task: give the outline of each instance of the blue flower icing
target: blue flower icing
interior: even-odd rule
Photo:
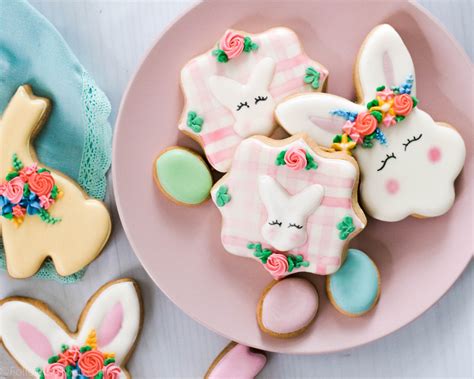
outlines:
[[[360,315],[370,310],[377,301],[380,287],[379,272],[373,261],[362,251],[355,249],[349,249],[344,263],[338,271],[328,277],[327,290],[334,305],[342,311],[352,315]]]

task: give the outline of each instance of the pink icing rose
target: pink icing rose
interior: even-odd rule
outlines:
[[[59,363],[52,363],[54,364],[49,364],[44,370],[44,375],[45,379],[66,379],[66,374],[65,369],[63,365]]]
[[[43,208],[47,210],[54,202],[54,199],[51,199],[48,194],[48,196],[44,195],[43,195],[39,197],[40,205]]]
[[[244,36],[241,35],[230,30],[228,30],[220,42],[220,47],[227,55],[228,59],[232,59],[239,56],[242,52],[244,48]]]
[[[16,217],[23,217],[25,215],[26,211],[27,210],[19,205],[15,205],[12,210],[13,215]]]
[[[393,108],[394,110],[397,115],[406,116],[410,113],[413,107],[413,102],[412,97],[406,94],[401,94],[403,95],[399,95],[394,98]]]
[[[286,165],[287,166],[291,169],[297,171],[305,168],[307,164],[306,153],[304,149],[296,147],[290,147],[286,152],[284,156],[284,160]]]
[[[12,204],[16,204],[19,203],[22,198],[23,195],[24,183],[21,178],[18,176],[7,182],[4,194]]]
[[[33,173],[29,178],[29,186],[31,190],[39,196],[48,195],[50,194],[55,184],[55,180],[49,171],[44,171],[40,173]]]
[[[84,375],[89,377],[93,377],[99,373],[103,368],[104,357],[102,353],[96,350],[91,350],[82,354],[78,362],[78,365]]]
[[[36,173],[36,172],[38,168],[37,163],[35,163],[31,165],[23,168],[19,173],[20,176],[25,183],[28,182],[29,177],[34,173]]]
[[[288,262],[286,257],[284,254],[274,253],[268,258],[268,259],[264,267],[265,267],[275,279],[279,279],[281,277],[287,272],[288,268]]]
[[[377,128],[378,122],[377,120],[371,113],[367,112],[362,112],[357,115],[354,126],[355,130],[362,136],[366,136],[372,134],[375,130]]]
[[[103,379],[119,379],[121,373],[121,369],[113,363],[111,363],[109,364],[103,368],[103,372],[104,374]]]

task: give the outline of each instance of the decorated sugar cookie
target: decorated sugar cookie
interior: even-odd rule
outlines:
[[[0,341],[15,361],[34,377],[42,379],[56,378],[99,379],[116,379],[131,378],[124,367],[131,354],[139,334],[142,318],[141,301],[137,284],[129,278],[107,283],[89,300],[79,320],[77,332],[71,333],[63,321],[43,303],[37,300],[17,297],[8,298],[0,302]]]
[[[366,219],[357,202],[358,170],[356,162],[346,154],[325,152],[303,135],[298,136],[278,141],[263,137],[252,137],[243,141],[236,151],[230,172],[214,185],[210,195],[223,217],[221,237],[224,248],[230,253],[255,259],[277,280],[297,272],[308,272],[324,275],[337,271],[342,263],[349,241],[365,227]]]
[[[62,174],[46,167],[39,162],[34,153],[32,139],[39,131],[46,120],[50,109],[50,104],[47,99],[34,96],[30,87],[26,85],[20,87],[5,110],[0,121],[0,208],[0,225],[6,256],[8,273],[14,278],[26,278],[34,275],[46,258],[51,257],[58,273],[63,276],[71,275],[88,265],[100,253],[110,234],[111,222],[109,214],[102,202],[88,198],[76,183]]]
[[[285,97],[300,92],[318,92],[322,90],[328,74],[326,69],[306,55],[296,34],[289,29],[280,27],[271,29],[259,34],[252,34],[228,29],[215,46],[215,47],[191,60],[181,71],[181,83],[185,98],[185,107],[178,128],[201,144],[211,165],[218,171],[225,172],[229,169],[235,149],[242,140],[253,135],[271,135],[275,128],[274,113],[275,106]]]
[[[266,357],[263,352],[251,349],[249,347],[232,342],[226,346],[213,362],[204,376],[205,379],[222,379],[226,378],[251,379],[255,378],[259,372],[263,369],[266,363]]]
[[[450,125],[434,121],[430,115],[420,109],[424,100],[416,98],[416,84],[414,66],[409,52],[397,32],[390,25],[382,25],[375,28],[365,40],[357,58],[355,69],[355,84],[359,103],[354,103],[343,98],[327,94],[305,94],[288,99],[277,107],[276,114],[279,123],[291,134],[305,132],[321,145],[353,153],[361,168],[362,179],[360,188],[361,200],[366,212],[375,218],[385,221],[398,221],[410,215],[425,217],[439,216],[447,212],[453,204],[455,196],[453,183],[463,167],[465,156],[465,145],[459,133]]]

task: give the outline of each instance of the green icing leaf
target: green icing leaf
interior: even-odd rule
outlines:
[[[339,231],[339,238],[342,240],[346,240],[351,233],[355,231],[355,228],[352,217],[349,216],[345,216],[342,220],[342,221],[337,224],[337,228]]]
[[[275,161],[275,164],[278,166],[284,165],[286,164],[284,159],[285,153],[286,155],[287,150],[282,150],[278,155]]]
[[[193,111],[189,111],[187,117],[187,126],[196,133],[200,133],[202,130],[202,126],[204,122],[203,118],[197,115],[197,113]]]
[[[12,220],[13,218],[13,214],[11,213],[6,213],[2,215],[4,216],[2,217],[4,217],[9,220]]]
[[[405,118],[405,116],[397,115],[395,118],[397,122],[403,121]]]
[[[318,89],[320,85],[320,74],[317,70],[312,67],[307,67],[305,71],[304,82],[307,84],[311,84],[312,88],[314,89]]]
[[[103,371],[101,371],[93,378],[96,379],[102,379],[104,375]]]
[[[376,91],[383,91],[385,88],[385,86],[383,85],[378,87],[377,86]]]
[[[20,171],[24,166],[22,162],[19,158],[15,152],[12,157],[12,164],[13,168],[17,171]]]
[[[9,181],[18,176],[19,176],[19,173],[15,171],[11,171],[13,172],[9,172],[6,177],[6,180]]]
[[[268,258],[272,255],[272,251],[268,249],[262,249],[262,247],[260,243],[252,244],[254,243],[250,243],[246,246],[251,250],[255,249],[254,256],[261,260],[263,264],[267,263]]]
[[[231,196],[228,193],[228,187],[224,185],[220,186],[216,194],[216,203],[218,207],[222,207],[227,204],[231,200]]]
[[[371,111],[371,113],[377,120],[379,124],[381,122],[383,117],[381,112],[377,111]]]
[[[54,201],[56,199],[58,194],[59,190],[57,186],[58,185],[54,185],[51,192],[51,197]]]
[[[80,350],[81,353],[84,353],[93,349],[89,346],[87,345],[80,348]]]
[[[28,197],[29,196],[31,191],[30,192],[28,183],[25,183],[24,186],[23,191],[23,195],[24,197]]]
[[[47,172],[49,173],[50,171],[48,169],[44,168],[41,168],[37,170],[38,173]]]
[[[50,215],[48,211],[43,208],[41,208],[38,214],[42,221],[47,222],[45,223],[53,225],[61,221],[61,218],[56,218]]]
[[[307,170],[313,169],[317,169],[318,168],[318,164],[314,161],[314,159],[308,151],[306,151],[306,154],[307,164],[305,168]]]
[[[70,348],[69,347],[69,346],[65,344],[62,344],[61,347],[61,352],[63,352],[63,353]]]
[[[413,107],[416,107],[419,101],[418,100],[415,96],[411,96],[411,97],[413,101]]]
[[[48,363],[51,364],[55,363],[59,360],[59,356],[55,355],[56,356],[53,356],[48,359]]]
[[[109,358],[104,361],[104,365],[106,366],[111,363],[115,363],[115,359],[113,358]]]
[[[333,143],[340,143],[342,140],[342,135],[339,134],[337,135],[333,138]]]
[[[228,57],[224,51],[220,49],[215,49],[214,51],[213,49],[212,55],[216,56],[218,62],[223,63],[225,63],[229,61]]]
[[[259,46],[256,43],[252,42],[251,38],[248,36],[247,35],[244,39],[244,52],[249,52],[257,50]]]
[[[376,99],[373,100],[368,103],[367,104],[367,109],[369,109],[376,106],[379,106],[379,101]]]

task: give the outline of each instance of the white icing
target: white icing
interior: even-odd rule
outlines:
[[[361,183],[360,190],[361,202],[366,212],[375,218],[385,221],[397,221],[414,214],[429,217],[441,215],[449,210],[454,200],[454,181],[463,167],[466,153],[464,142],[456,130],[436,122],[425,112],[416,107],[404,120],[389,128],[380,126],[388,141],[387,147],[375,141],[373,149],[365,149],[360,146],[353,151],[361,170]],[[341,109],[353,112],[360,112],[367,108],[362,105],[353,103],[343,98],[327,94],[306,94],[291,98],[277,106],[276,116],[281,125],[291,134],[305,132],[321,145],[331,146],[333,135],[340,134],[344,118],[329,114],[334,110]],[[405,81],[409,74],[413,74],[413,64],[409,54],[401,39],[392,27],[383,24],[372,32],[363,46],[357,66],[365,102],[374,99],[377,87],[386,83],[383,66],[384,55],[389,55],[393,65],[393,77],[397,85]],[[438,151],[439,159],[434,163],[429,154],[432,149]],[[393,153],[397,159],[389,159],[381,171],[382,160]],[[421,138],[407,146],[406,151],[404,144],[421,134]]]
[[[239,136],[243,138],[258,134],[269,135],[272,131],[274,127],[273,113],[275,106],[275,102],[269,91],[269,87],[272,81],[275,69],[275,61],[271,58],[267,57],[258,62],[253,70],[247,83],[243,84],[227,77],[214,75],[209,78],[209,86],[214,96],[227,108],[231,111],[235,119],[234,129]]]
[[[288,251],[301,246],[307,241],[307,229],[306,225],[307,219],[320,205],[324,194],[324,188],[320,185],[316,184],[307,187],[302,191],[292,196],[274,179],[266,174],[259,177],[259,191],[261,199],[267,211],[267,220],[263,225],[261,231],[262,235],[266,241],[277,250],[282,251]]]
[[[116,364],[121,366],[124,360],[130,352],[137,338],[140,329],[141,307],[137,291],[133,282],[129,281],[123,281],[109,286],[99,293],[88,310],[77,336],[68,333],[52,318],[45,312],[31,303],[18,300],[7,300],[0,308],[0,335],[5,348],[19,364],[37,378],[36,368],[43,368],[48,365],[47,359],[38,356],[22,338],[18,328],[19,323],[25,322],[35,326],[50,342],[54,354],[60,354],[61,344],[83,346],[91,329],[96,330],[113,306],[119,302],[122,304],[124,312],[123,319],[120,330],[113,340],[105,346],[101,345],[99,339],[97,349],[104,353],[115,353]],[[127,377],[122,366],[122,379]]]

